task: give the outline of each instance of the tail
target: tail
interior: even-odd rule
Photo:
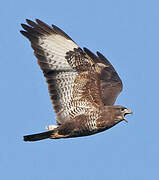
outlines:
[[[50,138],[51,135],[55,133],[55,130],[52,130],[48,131],[36,134],[28,135],[27,135],[23,137],[24,139],[24,141],[37,141],[45,139]]]

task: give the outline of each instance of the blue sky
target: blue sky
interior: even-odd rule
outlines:
[[[0,129],[0,168],[1,170],[0,177],[7,180],[12,179],[35,180],[52,179],[65,180],[63,179],[78,180],[86,180],[107,179],[111,180],[158,179],[159,161],[159,143],[158,136],[159,123],[158,114],[159,64],[159,2],[154,0],[149,1],[147,0],[115,0],[75,1],[71,0],[65,1],[25,1],[15,0],[17,1],[6,0],[1,3],[1,9],[0,14],[1,18],[0,61],[0,82],[1,80],[0,93],[1,122]],[[48,140],[32,143],[23,142],[22,136],[31,133],[39,132],[43,131],[46,125],[51,124],[55,122],[55,115],[52,110],[51,102],[48,94],[47,85],[40,69],[37,64],[28,40],[27,40],[18,32],[21,30],[20,23],[24,23],[26,18],[33,20],[38,18],[49,24],[54,24],[60,27],[67,33],[82,47],[86,47],[94,52],[99,51],[103,53],[111,62],[115,67],[123,81],[124,87],[123,91],[117,99],[116,104],[123,105],[133,110],[134,114],[128,117],[129,123],[123,122],[105,132],[92,136],[81,138],[58,140]]]

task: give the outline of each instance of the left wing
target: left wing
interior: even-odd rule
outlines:
[[[51,27],[41,21],[37,19],[35,24],[33,21],[27,20],[28,25],[21,24],[25,31],[21,31],[22,34],[30,40],[32,48],[34,49],[34,53],[38,60],[39,65],[42,70],[47,81],[50,95],[56,115],[58,124],[64,123],[67,120],[80,114],[85,113],[85,109],[96,107],[102,104],[101,98],[99,81],[98,74],[94,69],[96,66],[94,60],[89,56],[65,33],[56,26]]]
[[[66,120],[70,118],[67,109],[69,109],[69,104],[71,100],[74,81],[78,73],[70,66],[65,57],[67,52],[73,50],[79,46],[65,33],[60,29],[54,25],[51,27],[41,21],[37,19],[36,22],[30,20],[26,20],[27,24],[21,24],[25,31],[21,31],[22,34],[30,40],[32,48],[34,49],[34,55],[38,58],[38,63],[46,78],[48,86],[50,97],[52,101],[53,107],[57,116],[57,122],[60,123],[60,119]]]

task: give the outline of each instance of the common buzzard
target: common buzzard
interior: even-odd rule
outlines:
[[[55,25],[49,26],[36,18],[36,22],[27,19],[26,21],[28,25],[22,23],[22,26],[25,31],[20,31],[23,35],[29,39],[35,55],[47,81],[51,100],[56,114],[57,125],[49,125],[46,132],[24,136],[24,141],[35,141],[49,138],[53,139],[86,136],[101,132],[112,127],[123,120],[127,121],[125,115],[131,113],[131,110],[119,105],[117,106],[113,105],[118,95],[122,90],[122,82],[117,73],[109,61],[98,51],[96,55],[86,48],[81,49],[68,35]]]

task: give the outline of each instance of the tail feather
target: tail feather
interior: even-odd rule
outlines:
[[[53,130],[49,130],[51,131],[48,131],[36,134],[28,135],[27,135],[23,137],[24,139],[24,141],[37,141],[45,139],[50,138],[51,135],[54,134],[55,131]]]

